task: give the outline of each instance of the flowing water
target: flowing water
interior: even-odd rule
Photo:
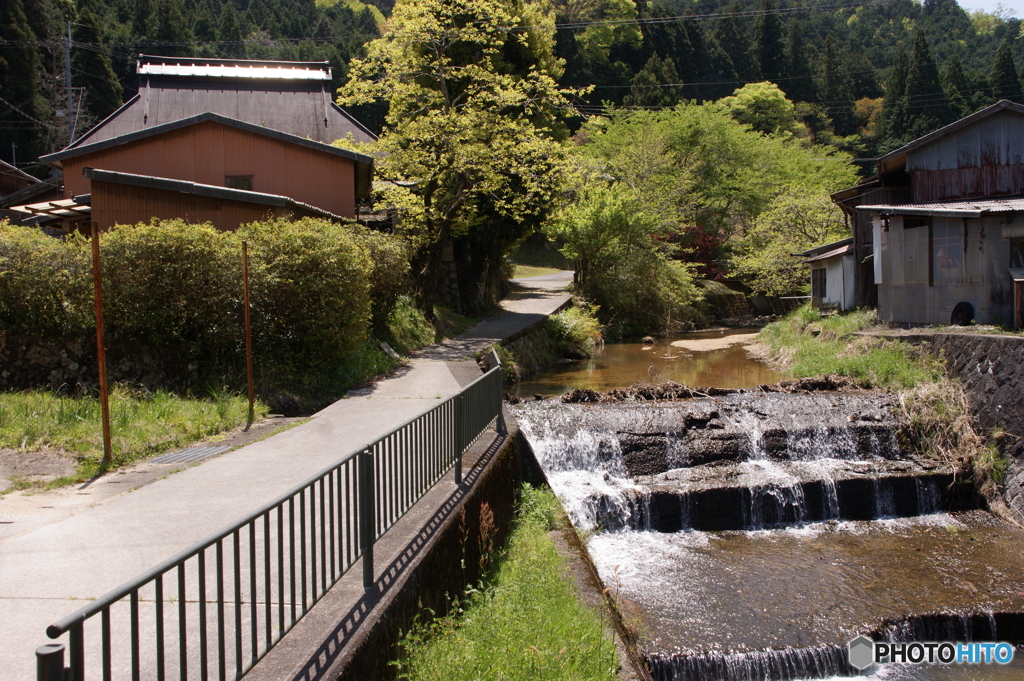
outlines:
[[[552,486],[578,529],[590,538],[586,547],[628,626],[639,635],[639,648],[655,679],[753,681],[852,676],[845,644],[862,633],[880,640],[1003,640],[1024,624],[1024,534],[979,508],[971,486],[937,465],[903,456],[896,440],[888,395],[868,393],[744,394],[667,403],[565,404],[552,400],[519,404],[513,410]],[[1010,666],[881,665],[861,675],[876,679],[1000,681],[1024,677],[1024,650]]]
[[[656,344],[632,341],[607,344],[590,359],[562,363],[519,385],[517,395],[525,398],[539,394],[545,397],[559,395],[575,388],[588,388],[600,391],[606,391],[640,382],[657,382],[672,381],[694,387],[709,386],[724,388],[745,388],[774,383],[788,376],[752,359],[741,343],[707,351],[696,351],[671,345],[675,341],[722,340],[740,336],[750,342],[757,329],[726,329],[685,334],[657,340]]]

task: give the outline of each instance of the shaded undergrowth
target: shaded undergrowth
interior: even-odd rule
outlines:
[[[566,563],[547,534],[558,526],[562,507],[549,489],[535,489],[525,484],[515,526],[508,541],[489,571],[489,577],[477,589],[471,589],[454,605],[452,614],[429,621],[421,620],[401,639],[402,659],[396,663],[400,678],[419,681],[504,680],[520,679],[562,681],[615,680],[618,663],[614,644],[606,632],[606,621],[582,603],[566,571]]]

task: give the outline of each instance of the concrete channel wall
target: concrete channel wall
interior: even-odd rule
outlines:
[[[961,379],[977,424],[984,435],[1000,429],[1011,435],[1007,450],[1011,462],[1004,481],[1004,494],[1007,504],[1024,520],[1024,337],[1004,335],[938,333],[900,336],[901,340],[924,344],[945,359],[949,371]]]

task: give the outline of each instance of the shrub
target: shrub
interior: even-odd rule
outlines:
[[[563,356],[582,359],[591,357],[595,348],[599,347],[603,342],[602,327],[596,315],[597,310],[581,306],[573,306],[559,313],[549,316],[546,322],[547,330],[560,346],[560,351]]]
[[[88,253],[88,244],[80,237],[61,241],[45,235],[39,230],[13,225],[4,219],[0,223],[0,329],[25,335],[37,336],[56,335],[64,337],[78,335],[93,323],[91,264]]]
[[[407,293],[410,287],[409,248],[406,242],[394,236],[359,227],[353,226],[350,231],[354,239],[368,251],[372,265],[372,272],[370,276],[371,318],[373,327],[379,334],[385,331],[389,318],[399,302],[400,297]]]

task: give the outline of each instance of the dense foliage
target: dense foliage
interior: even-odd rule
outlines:
[[[373,315],[387,318],[399,300],[394,288],[407,279],[408,265],[403,246],[393,238],[310,218],[292,223],[280,220],[245,225],[236,233],[221,232],[208,225],[193,225],[177,220],[116,227],[100,237],[104,279],[105,320],[113,367],[119,358],[155,357],[161,371],[151,387],[165,386],[200,391],[209,387],[242,388],[244,379],[241,240],[249,242],[253,341],[259,390],[272,399],[277,390],[315,399],[335,394],[366,378],[361,365]],[[91,336],[94,326],[90,243],[80,236],[60,241],[33,229],[0,223],[0,329],[16,337],[78,340]],[[375,311],[370,300],[382,301]]]
[[[594,88],[576,100],[585,114],[601,111],[606,103],[640,108],[671,106],[682,100],[716,101],[746,83],[768,81],[778,84],[816,135],[868,158],[927,129],[1001,98],[1021,98],[1019,66],[1024,58],[1021,22],[1007,11],[969,13],[952,0],[885,0],[840,6],[820,0],[779,3],[769,0],[595,0],[588,2],[554,1],[551,21],[528,3],[508,3],[513,13],[531,12],[549,32],[542,42],[550,42],[561,86]],[[137,53],[331,61],[337,88],[349,79],[349,61],[365,56],[365,44],[379,36],[395,4],[392,0],[113,0],[6,0],[0,11],[0,157],[8,161],[14,141],[21,166],[66,142],[62,39],[72,21],[73,85],[84,99],[76,128],[81,131],[135,93],[134,57]],[[374,130],[382,127],[384,109],[380,101],[356,110]],[[546,50],[533,41],[526,51]],[[505,58],[514,61],[516,50],[506,50]],[[878,116],[884,95],[885,115]]]

